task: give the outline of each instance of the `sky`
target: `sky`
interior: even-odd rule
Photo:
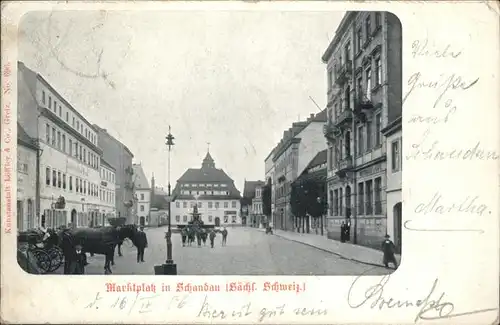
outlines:
[[[104,128],[133,152],[135,163],[141,163],[148,178],[154,173],[156,184],[167,187],[167,151],[165,140],[170,124],[175,144],[171,154],[171,184],[174,185],[187,168],[199,168],[209,146],[217,168],[222,168],[234,181],[241,192],[245,180],[265,179],[264,160],[293,122],[306,119],[309,115],[320,111],[310,97],[323,109],[326,104],[326,66],[320,59],[332,39],[344,12],[217,11],[55,11],[51,12],[31,12],[23,16],[19,30],[19,59],[29,68],[39,73],[88,120]]]

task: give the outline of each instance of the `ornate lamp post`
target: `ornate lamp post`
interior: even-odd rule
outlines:
[[[167,259],[165,264],[159,265],[154,267],[155,274],[168,275],[177,275],[177,265],[174,263],[172,255],[172,242],[171,238],[172,234],[171,229],[171,195],[170,172],[170,156],[171,150],[174,145],[174,137],[171,133],[171,128],[169,125],[169,132],[166,138],[166,144],[168,148],[168,211],[168,230],[165,235],[166,242],[167,248]]]

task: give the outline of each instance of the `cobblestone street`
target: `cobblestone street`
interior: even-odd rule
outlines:
[[[207,246],[197,247],[196,245],[189,247],[182,247],[180,234],[174,233],[173,238],[173,254],[174,260],[177,265],[179,275],[324,275],[352,275],[361,274],[372,266],[348,260],[322,250],[274,235],[267,235],[259,229],[239,227],[229,229],[227,246],[221,247],[221,236],[217,235],[215,247],[211,249],[207,240]],[[164,234],[167,227],[146,229],[149,245],[145,252],[145,263],[136,263],[136,248],[132,247],[130,242],[125,242],[122,247],[123,257],[115,256],[114,274],[153,274],[153,266],[162,263],[166,260],[166,245]],[[96,255],[88,259],[90,264],[86,270],[87,274],[103,274],[104,256]],[[370,274],[386,274],[393,271],[381,267],[374,270]]]

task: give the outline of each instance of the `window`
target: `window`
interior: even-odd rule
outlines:
[[[397,140],[392,142],[391,146],[392,166],[392,171],[395,172],[399,171],[400,169],[400,157],[399,140]]]
[[[143,212],[144,210],[144,205],[140,205],[140,211]]]
[[[334,206],[333,215],[338,216],[339,214],[338,204],[339,202],[339,195],[338,190],[334,190]]]
[[[212,222],[213,218],[213,216],[209,215],[208,220],[210,222]]]
[[[381,194],[382,188],[381,181],[382,181],[381,177],[379,177],[375,179],[374,193],[375,203],[375,214],[379,215],[382,214]]]
[[[364,188],[363,183],[358,183],[358,213],[359,215],[363,215],[364,213]]]
[[[202,208],[202,202],[198,202],[198,208]]]
[[[232,223],[236,223],[236,215],[233,215],[232,218]]]
[[[73,190],[72,181],[72,176],[69,176],[69,191],[72,191]]]
[[[224,223],[228,223],[228,216],[226,216],[228,215],[224,216]]]
[[[364,147],[364,129],[362,125],[358,127],[358,150],[357,154],[360,155],[365,152]]]
[[[215,208],[218,209],[219,207],[219,202],[215,202]]]
[[[54,146],[55,148],[56,144],[56,129],[54,128],[52,128],[52,146]]]
[[[331,89],[333,85],[333,77],[332,70],[328,70],[327,73],[327,80],[328,84],[327,85],[328,89]]]
[[[76,128],[79,132],[80,126],[79,122],[77,119],[76,124]]]
[[[176,204],[176,208],[180,208],[180,202],[177,201]]]
[[[351,61],[351,46],[350,41],[349,39],[344,49],[345,61],[347,64],[350,59]]]
[[[356,45],[358,53],[360,50],[361,52],[362,44],[362,29],[361,27],[357,30],[356,35]]]
[[[368,41],[371,33],[371,17],[369,13],[365,20],[366,37],[366,41]]]
[[[46,98],[45,91],[42,91],[42,103],[45,104],[46,100]]]
[[[49,98],[49,109],[52,108],[52,99],[50,95]]]
[[[81,179],[79,179],[80,189],[80,193],[84,193],[83,182],[83,180]]]
[[[83,194],[87,194],[87,182],[86,179],[83,183]]]
[[[375,85],[377,85],[377,86],[382,84],[382,72],[381,61],[380,57],[375,60]]]
[[[190,207],[193,208],[194,208],[195,204],[195,202],[190,202]]]
[[[380,113],[375,116],[375,146],[380,146],[381,144],[381,115]]]
[[[60,149],[61,149],[61,132],[59,131],[57,131],[57,148]]]
[[[209,209],[210,207],[210,210],[213,206],[213,202],[208,202],[207,204]]]
[[[351,108],[350,101],[350,93],[351,89],[348,85],[345,91],[344,98],[345,105],[345,109],[349,110]]]
[[[63,118],[62,117],[62,108],[60,104],[59,106],[59,117]]]
[[[376,12],[375,15],[375,27],[377,28],[381,27],[382,21],[381,14],[380,12]]]
[[[371,67],[369,67],[365,70],[366,80],[366,91],[365,95],[368,100],[372,99],[371,98],[371,88],[372,90],[371,83],[372,76],[371,71]]]
[[[58,188],[61,188],[62,184],[62,179],[61,172],[58,172],[57,175],[57,184]]]
[[[51,182],[50,177],[50,168],[48,167],[46,167],[46,185],[49,186],[50,186]]]
[[[183,217],[183,221],[186,222],[187,222],[187,217],[185,214]]]
[[[180,222],[180,215],[176,215],[176,222]]]
[[[75,117],[72,117],[72,126],[75,127]]]
[[[66,152],[66,138],[65,134],[62,134],[62,150],[65,154]]]
[[[66,189],[66,175],[67,174],[63,173],[62,178],[62,185],[63,189]]]
[[[82,160],[83,156],[82,152],[83,154],[83,149],[81,145],[79,147],[79,160]]]
[[[366,126],[366,134],[367,150],[373,149],[372,148],[372,123],[371,121],[367,121]]]
[[[67,110],[66,113],[65,118],[66,122],[69,122],[69,113]]]
[[[356,83],[356,88],[358,95],[359,96],[363,94],[362,79],[361,73],[357,78]]]
[[[55,187],[57,186],[57,173],[54,169],[52,172],[52,186]]]
[[[89,150],[87,157],[87,163],[90,164],[91,162],[91,153]]]
[[[229,204],[228,206],[228,202],[224,202],[224,208],[228,208]]]
[[[237,202],[236,201],[232,201],[232,208],[236,208],[237,206]]]
[[[187,208],[187,202],[183,202],[183,208]]]
[[[75,179],[75,188],[77,193],[80,193],[80,186],[79,179],[77,176]]]
[[[372,206],[373,198],[373,182],[374,181],[370,180],[366,182],[366,215],[371,215],[373,212]]]

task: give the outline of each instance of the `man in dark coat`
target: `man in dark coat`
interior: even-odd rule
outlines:
[[[144,231],[144,227],[141,226],[139,230],[135,235],[135,240],[137,248],[137,263],[144,262],[144,252],[148,245],[147,237]]]
[[[382,244],[382,250],[384,254],[383,259],[383,263],[387,269],[389,267],[389,263],[393,263],[394,264],[394,268],[397,269],[398,267],[397,261],[395,255],[395,245],[389,238],[391,237],[387,234],[386,233],[385,238],[385,239]]]
[[[71,274],[70,267],[71,262],[74,254],[75,241],[74,237],[70,233],[68,228],[63,228],[60,234],[62,251],[63,251],[64,261],[64,274]]]
[[[186,241],[187,235],[188,235],[187,230],[186,228],[182,228],[181,232],[182,246],[184,247],[186,245]]]
[[[346,240],[346,226],[343,220],[340,227],[340,238],[342,243],[344,243]]]
[[[209,235],[210,242],[211,246],[211,248],[214,248],[214,242],[216,235],[215,231],[216,230],[212,229]]]
[[[228,232],[226,228],[227,227],[224,227],[221,233],[222,235],[222,246],[225,246],[226,244]]]
[[[87,260],[86,253],[82,251],[82,246],[79,242],[75,247],[75,250],[71,255],[70,263],[69,268],[69,274],[85,274],[85,268],[88,264]]]

